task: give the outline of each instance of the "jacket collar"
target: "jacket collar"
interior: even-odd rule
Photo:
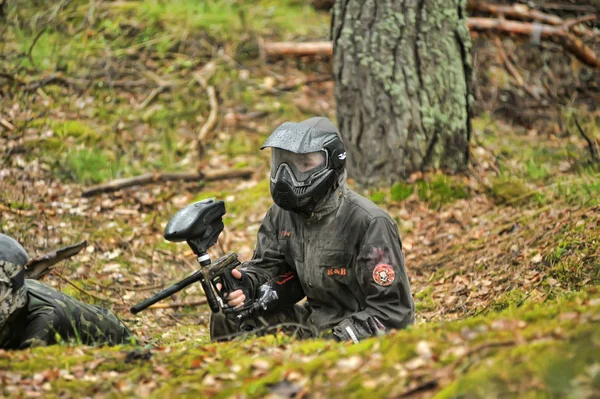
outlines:
[[[317,205],[311,214],[307,216],[306,220],[312,223],[317,221],[339,208],[344,192],[346,188],[346,171],[340,176],[340,183],[337,189],[325,198],[319,203]]]

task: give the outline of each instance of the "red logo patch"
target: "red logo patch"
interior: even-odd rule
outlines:
[[[347,269],[345,268],[331,268],[327,270],[327,274],[328,276],[337,275],[343,275],[343,276],[347,275]]]
[[[291,232],[286,230],[280,230],[279,235],[281,237],[291,237]]]
[[[373,271],[373,278],[375,282],[379,285],[384,286],[388,286],[392,284],[395,278],[395,273],[393,268],[388,264],[381,263],[376,266]]]

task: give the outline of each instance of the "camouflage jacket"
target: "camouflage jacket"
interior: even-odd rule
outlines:
[[[387,329],[406,327],[414,321],[414,305],[406,272],[398,229],[392,218],[372,202],[349,189],[344,184],[334,193],[325,210],[308,218],[273,205],[267,213],[259,230],[257,246],[252,260],[243,264],[255,288],[273,277],[291,270],[297,273],[311,310],[308,321],[322,331],[332,328],[343,321],[354,325],[381,324]]]
[[[65,294],[35,280],[26,279],[25,284],[27,292],[27,304],[21,309],[10,316],[6,323],[0,330],[0,349],[20,349],[35,346],[50,345],[61,342],[68,342],[88,345],[101,344],[111,345],[131,342],[135,339],[131,331],[109,310],[93,305],[83,303]]]

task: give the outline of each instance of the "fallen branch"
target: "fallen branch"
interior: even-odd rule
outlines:
[[[520,22],[502,19],[477,17],[472,17],[467,19],[468,28],[472,31],[489,31],[497,33],[524,35],[552,41],[560,45],[572,54],[583,63],[592,67],[600,68],[600,61],[592,49],[569,31],[575,21],[565,21],[562,25],[558,26],[545,24]],[[289,42],[265,42],[260,44],[262,53],[266,56],[307,56],[332,55],[332,42],[295,43]],[[593,20],[597,16],[586,16],[585,20]]]
[[[593,50],[562,26],[555,26],[527,23],[499,19],[474,17],[468,19],[468,26],[471,31],[490,31],[500,33],[526,35],[531,37],[536,36],[542,39],[547,39],[558,43],[571,53],[583,63],[589,66],[600,68],[600,61],[595,54]]]
[[[162,303],[157,303],[150,306],[149,305],[149,309],[160,309],[177,308],[189,306],[196,306],[203,305],[207,303],[207,298],[203,298],[197,301],[187,302]]]
[[[510,5],[496,4],[491,4],[477,0],[468,0],[467,11],[477,11],[491,14],[497,16],[502,16],[517,19],[531,20],[540,22],[551,25],[561,25],[564,23],[563,19],[558,16],[542,12],[531,8],[524,4],[514,4]]]
[[[51,74],[36,81],[28,83],[15,79],[21,86],[21,90],[27,92],[35,91],[44,86],[51,84],[58,84],[66,86],[73,86],[80,89],[91,85],[100,83],[108,85],[115,88],[131,88],[148,86],[149,82],[140,80],[136,81],[126,80],[120,80],[108,82],[102,80],[96,79],[74,78],[62,76],[61,74]]]
[[[265,42],[261,44],[261,51],[266,57],[287,56],[294,56],[298,57],[303,56],[320,56],[318,55],[330,56],[333,54],[331,42],[303,42],[299,43],[285,42]]]
[[[327,76],[323,77],[320,77],[309,79],[304,80],[294,84],[283,85],[275,87],[275,91],[287,91],[294,90],[301,87],[310,85],[315,84],[327,82],[333,80],[333,76]]]
[[[53,265],[74,256],[87,246],[87,241],[85,240],[76,244],[56,250],[52,252],[41,255],[30,260],[25,267],[26,278],[38,280],[50,272]]]
[[[90,187],[82,192],[82,197],[89,197],[104,193],[114,192],[122,189],[142,185],[146,185],[159,182],[178,181],[212,181],[237,178],[247,178],[251,176],[254,171],[248,167],[243,169],[235,169],[218,171],[192,172],[166,173],[149,173],[129,178],[117,179],[107,183]]]

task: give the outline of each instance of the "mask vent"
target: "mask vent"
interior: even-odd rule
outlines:
[[[302,195],[306,193],[308,189],[307,185],[302,187],[295,187],[294,190],[297,195]]]

